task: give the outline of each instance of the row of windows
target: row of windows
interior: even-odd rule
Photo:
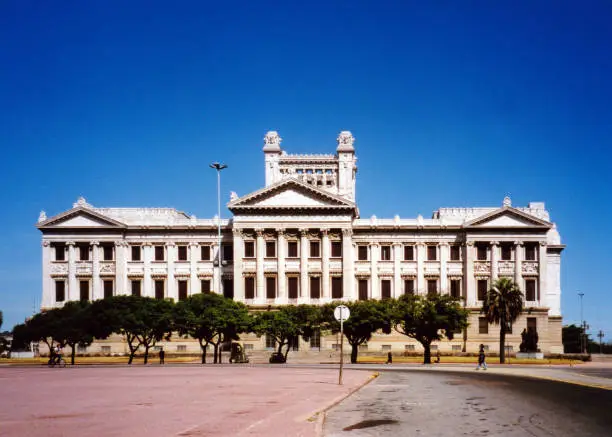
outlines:
[[[311,240],[309,243],[309,258],[321,258],[321,241]],[[255,258],[256,254],[256,241],[244,241],[244,258]],[[287,258],[299,258],[299,250],[298,241],[287,241]],[[269,240],[265,242],[265,257],[272,258],[277,257],[277,246],[276,241]],[[331,258],[342,258],[342,242],[338,241],[331,241],[330,246]]]
[[[343,299],[343,280],[341,276],[332,276],[331,281],[331,291],[332,299]],[[310,276],[309,281],[309,297],[318,300],[321,296],[321,278],[317,276]],[[288,298],[293,299],[298,299],[300,279],[298,276],[288,276],[287,281]],[[536,301],[540,298],[537,294],[537,280],[525,280],[525,301]],[[277,278],[273,276],[265,277],[265,288],[266,298],[273,299],[277,297]],[[256,278],[252,276],[244,277],[245,299],[255,299]],[[369,296],[369,279],[358,279],[358,300],[367,300]],[[381,299],[387,299],[392,297],[392,280],[383,278],[380,282]],[[80,300],[90,300],[90,280],[79,280]],[[489,280],[477,280],[477,299],[481,301],[485,299],[489,284]],[[65,281],[59,280],[55,282],[56,301],[62,303],[65,299]],[[461,279],[450,279],[450,295],[457,298],[461,297]],[[188,295],[188,280],[178,280],[178,300],[185,300]],[[165,280],[154,280],[155,298],[164,298],[166,294],[165,289]],[[427,294],[439,294],[438,279],[427,279],[426,284]],[[114,280],[103,280],[103,294],[104,298],[112,296],[114,292]],[[415,294],[415,279],[404,279],[403,284],[403,294]],[[131,280],[131,295],[142,296],[142,280]],[[211,279],[202,279],[200,283],[200,293],[206,293],[211,292]],[[226,281],[224,288],[232,286]]]
[[[479,317],[479,334],[489,334],[489,323],[486,317]],[[527,317],[527,328],[537,329],[537,317]],[[511,324],[507,326],[506,333],[511,334],[513,333],[512,326]]]

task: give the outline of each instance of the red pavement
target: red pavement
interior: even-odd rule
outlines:
[[[316,419],[307,420],[315,414],[348,394],[367,381],[372,374],[364,371],[345,370],[342,387],[338,385],[338,370],[277,367],[199,366],[136,366],[132,367],[84,367],[57,369],[41,368],[0,368],[0,436],[38,437],[55,436],[145,436],[149,437],[186,436],[315,436],[317,427]]]

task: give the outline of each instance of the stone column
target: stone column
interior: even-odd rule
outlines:
[[[116,295],[131,295],[131,290],[129,287],[127,275],[127,258],[128,246],[126,242],[120,241],[114,241],[115,258],[115,287]]]
[[[309,288],[308,261],[309,253],[308,255],[309,248],[308,229],[300,229],[299,231],[301,236],[300,245],[300,289],[298,303],[310,302]]]
[[[499,245],[499,241],[491,241],[491,255],[490,259],[491,269],[491,284],[498,279],[498,271]]]
[[[100,271],[100,266],[99,241],[92,241],[90,242],[92,254],[92,293],[91,300],[97,300],[102,298],[101,288]]]
[[[276,229],[277,235],[277,288],[278,292],[276,301],[282,304],[286,304],[288,301],[288,296],[286,290],[285,258],[285,253],[287,245],[285,235],[285,231],[281,228]]]
[[[153,248],[151,244],[147,242],[143,244],[142,248],[143,250],[143,258],[144,262],[143,269],[143,286],[142,295],[145,297],[154,297],[153,283],[152,274],[151,263],[153,256]]]
[[[211,245],[212,256],[213,262],[213,273],[211,290],[217,294],[222,294],[221,274],[222,264],[222,258],[221,247],[217,238]]]
[[[370,294],[370,298],[373,299],[380,300],[381,297],[380,292],[380,288],[378,272],[377,268],[378,268],[377,264],[379,259],[379,251],[380,247],[378,243],[376,242],[370,244],[370,259],[371,265]]]
[[[546,306],[547,302],[545,297],[547,294],[547,260],[547,246],[546,242],[541,241],[539,244],[539,283],[536,291],[537,293],[536,298],[539,306]]]
[[[233,249],[234,289],[234,300],[238,302],[244,302],[245,298],[243,271],[244,245],[242,229],[232,229],[233,237]]]
[[[199,283],[197,273],[197,264],[199,256],[199,252],[198,250],[200,246],[197,242],[190,242],[189,247],[190,275],[190,280],[189,295],[197,294],[201,292],[201,286]]]
[[[266,298],[265,295],[265,284],[264,269],[265,247],[265,242],[263,236],[263,229],[259,228],[255,229],[256,235],[256,290],[255,301],[259,303],[264,303]]]
[[[522,278],[522,262],[523,252],[522,254],[523,247],[523,243],[520,241],[514,241],[515,251],[514,250],[515,257],[515,268],[514,281],[519,287],[519,288],[523,289]]]
[[[449,244],[446,242],[441,242],[439,245],[440,269],[440,294],[449,294],[448,283],[448,274],[447,263],[449,259]]]
[[[424,263],[426,255],[426,247],[424,243],[418,242],[416,245],[417,271],[417,275],[416,294],[426,294],[425,284],[424,267]]]
[[[75,241],[67,241],[68,251],[68,291],[66,296],[66,300],[79,300],[79,292],[76,274]]]
[[[401,269],[402,249],[402,244],[397,242],[393,244],[393,250],[394,272],[394,281],[392,297],[397,298],[402,295]]]
[[[43,290],[41,304],[41,308],[51,308],[55,303],[55,291],[53,285],[54,285],[50,275],[51,271],[51,246],[49,241],[42,240],[42,289]]]
[[[464,280],[466,302],[468,306],[475,306],[477,302],[477,297],[475,281],[474,274],[474,255],[475,247],[473,241],[467,241],[465,247],[465,282]]]
[[[321,239],[321,244],[322,278],[322,291],[321,298],[325,301],[331,301],[330,280],[330,252],[329,229],[323,228],[321,231],[322,238]]]
[[[175,279],[174,270],[174,265],[176,254],[176,248],[174,242],[166,242],[167,274],[167,297],[173,299],[174,301],[178,301],[178,295],[177,284]]]
[[[343,279],[343,299],[350,301],[355,300],[355,292],[354,279],[355,275],[354,270],[354,255],[352,241],[352,229],[342,229],[343,238],[342,243],[342,253],[343,261],[342,259]]]

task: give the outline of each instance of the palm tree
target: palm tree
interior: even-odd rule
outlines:
[[[521,313],[523,308],[523,294],[516,283],[508,278],[502,277],[495,281],[486,294],[481,311],[486,317],[489,323],[500,325],[500,363],[505,363],[505,336],[511,324],[515,322]]]

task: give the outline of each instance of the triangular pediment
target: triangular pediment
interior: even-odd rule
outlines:
[[[511,207],[504,207],[487,214],[476,218],[464,224],[464,227],[477,228],[551,228],[553,224]]]
[[[50,218],[36,225],[39,229],[58,228],[112,228],[125,227],[125,224],[105,216],[95,211],[85,208],[77,207],[63,213]]]
[[[282,209],[319,209],[352,210],[356,212],[356,207],[354,203],[340,196],[328,192],[319,188],[311,186],[295,179],[286,179],[282,181],[264,188],[255,192],[233,200],[228,204],[228,208],[232,211],[256,210],[261,209],[267,210]]]

